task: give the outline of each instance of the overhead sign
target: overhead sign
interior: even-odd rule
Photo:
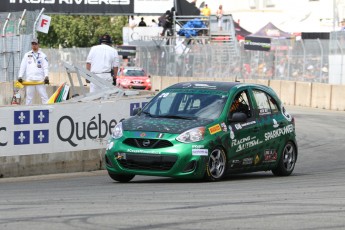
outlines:
[[[82,14],[122,14],[126,13],[128,14],[133,13],[133,0],[0,0],[0,12],[6,12],[21,11],[25,9],[29,11],[40,10],[45,7],[45,12],[49,13]]]
[[[36,30],[40,32],[46,33],[47,34],[49,30],[51,19],[51,17],[46,15],[42,15],[40,18],[40,19],[37,25],[36,26]]]
[[[253,37],[247,36],[249,37],[245,37],[244,45],[244,49],[249,50],[266,51],[270,51],[271,47],[271,40],[270,38],[260,37]]]

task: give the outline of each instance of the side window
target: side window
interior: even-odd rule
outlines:
[[[230,108],[230,117],[232,117],[232,114],[236,112],[241,112],[246,114],[248,118],[252,117],[252,115],[249,102],[247,92],[245,91],[241,91],[243,92],[238,93],[234,98]]]
[[[253,90],[255,100],[258,107],[257,106],[257,111],[260,116],[272,114],[276,113],[279,111],[278,108],[276,101],[269,95],[262,91],[258,90]]]

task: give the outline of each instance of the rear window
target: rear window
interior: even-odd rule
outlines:
[[[124,69],[124,76],[145,76],[145,72],[142,70],[130,70]]]

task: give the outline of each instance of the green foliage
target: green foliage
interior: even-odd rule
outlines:
[[[109,16],[71,16],[51,15],[52,18],[48,34],[38,33],[38,37],[40,41],[41,47],[58,48],[60,44],[63,48],[78,47],[90,47],[98,43],[99,37],[107,32],[112,38],[114,45],[122,45],[122,28],[126,25],[127,21],[127,16],[117,16],[113,17]]]

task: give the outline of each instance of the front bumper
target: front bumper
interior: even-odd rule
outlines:
[[[122,144],[114,144],[113,148],[107,150],[105,156],[105,162],[106,168],[110,173],[117,174],[128,174],[143,175],[158,176],[179,178],[192,179],[201,179],[204,175],[208,156],[192,155],[192,145],[180,143],[173,146],[160,149],[140,149],[130,148]]]

